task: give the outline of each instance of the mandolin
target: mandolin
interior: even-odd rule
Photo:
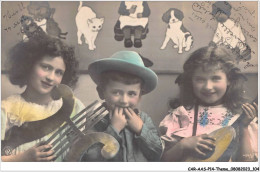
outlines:
[[[213,152],[209,154],[206,155],[208,156],[201,158],[203,157],[196,157],[191,155],[184,160],[186,162],[214,162],[218,160],[228,147],[230,144],[235,135],[235,131],[233,127],[229,126],[227,126],[214,131],[208,135],[216,139],[216,143],[215,141],[216,146]]]
[[[218,160],[226,150],[230,144],[232,140],[235,136],[236,134],[234,128],[231,126],[227,126],[214,131],[209,134],[210,137],[216,138],[216,146],[213,152],[209,154],[205,157],[196,157],[192,155],[188,157],[186,157],[184,161],[187,162],[214,162]],[[244,111],[235,122],[240,122],[244,117],[245,116]],[[252,102],[251,100],[251,105],[253,102],[257,103],[258,101],[258,97],[256,97]],[[257,117],[253,120],[257,122],[258,124]]]
[[[20,127],[16,126],[12,127],[6,134],[6,140],[2,140],[1,149],[1,155],[11,155],[13,150],[17,147],[21,145],[43,137],[51,133],[51,137],[43,143],[52,145],[57,159],[60,156],[65,152],[68,151],[66,161],[79,161],[83,153],[87,151],[89,147],[96,143],[101,143],[105,146],[101,149],[101,154],[104,158],[109,159],[115,156],[119,149],[119,145],[115,138],[105,133],[101,132],[89,132],[87,131],[100,121],[103,117],[107,115],[107,109],[102,105],[97,106],[99,101],[95,101],[88,106],[76,115],[74,117],[70,118],[75,102],[72,91],[68,86],[61,84],[57,86],[56,91],[56,97],[61,97],[63,101],[62,107],[53,115],[45,119],[37,121],[30,122],[26,122]],[[73,146],[73,144],[82,146]]]

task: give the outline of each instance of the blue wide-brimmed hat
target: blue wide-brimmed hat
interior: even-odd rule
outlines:
[[[111,57],[97,60],[90,64],[88,68],[89,74],[93,81],[98,85],[99,85],[100,81],[100,77],[101,73],[108,71],[118,71],[134,75],[139,77],[144,81],[143,88],[143,94],[146,94],[150,92],[155,89],[158,81],[158,78],[156,74],[150,69],[146,67],[145,66],[139,54],[133,51],[119,51],[112,55]]]

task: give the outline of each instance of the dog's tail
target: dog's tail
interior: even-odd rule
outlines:
[[[81,0],[79,3],[78,11],[80,11],[81,8],[83,4]]]
[[[189,51],[193,44],[193,38],[191,34],[187,34],[189,35],[185,35],[185,39],[186,45],[185,51]]]

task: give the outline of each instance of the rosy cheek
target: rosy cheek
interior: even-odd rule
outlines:
[[[35,70],[35,74],[39,77],[42,77],[46,75],[46,72],[38,68],[38,69]]]
[[[136,97],[132,99],[131,102],[132,105],[137,105],[140,99],[139,97]]]

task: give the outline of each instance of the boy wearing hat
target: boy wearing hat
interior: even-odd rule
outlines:
[[[151,119],[147,114],[141,111],[137,110],[137,107],[142,95],[149,93],[156,87],[158,80],[157,75],[150,69],[144,66],[144,64],[138,53],[131,51],[119,51],[108,58],[97,60],[91,64],[90,64],[88,69],[91,78],[97,85],[97,90],[100,98],[105,101],[105,105],[110,113],[95,126],[96,130],[108,133],[117,139],[120,145],[120,149],[116,156],[109,161],[137,161],[141,162],[148,161],[159,161],[163,150],[161,141],[158,132]],[[92,149],[87,152],[87,161],[103,161],[104,159],[97,158],[95,154],[101,151]]]

